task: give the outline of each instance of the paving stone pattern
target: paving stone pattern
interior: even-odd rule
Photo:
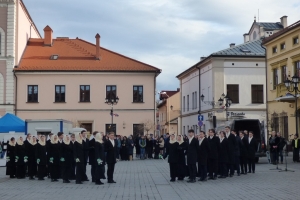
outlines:
[[[291,154],[288,158],[289,168],[296,172],[279,172],[276,170],[269,170],[277,167],[267,163],[267,158],[262,158],[256,166],[256,174],[241,175],[240,177],[235,176],[231,178],[212,180],[206,182],[188,183],[186,181],[177,181],[170,184],[169,169],[167,161],[163,160],[145,160],[121,161],[116,164],[115,173],[115,180],[118,184],[108,184],[104,179],[104,185],[97,186],[91,182],[85,182],[81,185],[76,185],[74,181],[69,184],[63,184],[61,180],[53,183],[48,179],[42,181],[23,179],[11,179],[5,176],[5,167],[0,167],[0,200],[19,200],[17,199],[28,200],[60,199],[67,200],[90,200],[99,199],[103,200],[122,199],[126,200],[143,199],[172,200],[183,199],[188,200],[193,199],[222,200],[232,200],[249,199],[254,200],[258,199],[265,200],[293,200],[300,199],[299,190],[300,176],[299,163],[291,163]],[[286,165],[280,164],[279,167],[284,169]],[[86,172],[90,173],[89,166]]]

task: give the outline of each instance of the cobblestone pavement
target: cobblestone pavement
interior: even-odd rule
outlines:
[[[23,179],[11,179],[5,176],[5,167],[0,167],[0,200],[15,199],[28,199],[32,200],[37,199],[62,199],[66,200],[71,199],[73,200],[78,199],[86,200],[95,199],[126,199],[130,200],[135,199],[153,199],[172,200],[183,199],[187,200],[192,199],[214,199],[218,200],[223,199],[233,200],[238,199],[249,199],[253,200],[258,199],[265,200],[269,199],[292,200],[300,199],[298,190],[299,188],[300,172],[299,168],[300,164],[291,163],[291,154],[288,158],[289,168],[296,172],[278,172],[278,170],[269,170],[277,167],[267,163],[267,158],[261,158],[260,163],[256,165],[256,174],[243,175],[236,177],[216,180],[212,180],[205,182],[199,182],[192,184],[185,181],[178,181],[170,183],[168,163],[164,160],[147,160],[121,161],[116,164],[115,177],[116,184],[107,184],[105,180],[105,185],[97,186],[90,182],[85,182],[81,185],[76,185],[73,180],[71,184],[63,184],[61,180],[52,184],[49,179],[42,181]],[[286,165],[280,164],[279,167],[284,169]],[[89,174],[90,168],[87,169]]]

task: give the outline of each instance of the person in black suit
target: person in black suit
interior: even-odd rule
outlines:
[[[35,156],[37,160],[38,170],[37,175],[38,173],[38,180],[45,180],[44,177],[46,174],[47,156],[47,151],[45,135],[40,135],[40,139],[37,145],[36,144],[36,149]]]
[[[89,180],[86,174],[86,168],[88,160],[89,150],[89,141],[86,136],[86,132],[87,131],[83,130],[81,132],[83,144],[84,152],[84,174],[83,181],[89,181]]]
[[[187,182],[192,183],[196,182],[196,177],[197,169],[196,165],[197,159],[197,155],[198,141],[195,137],[194,130],[192,130],[192,129],[188,131],[189,137],[188,145],[187,150],[187,162],[189,170],[190,175],[189,179],[191,179]]]
[[[136,158],[139,158],[140,156],[140,147],[139,142],[141,138],[140,139],[140,134],[137,134],[139,135],[135,138],[135,142],[136,154]]]
[[[272,131],[271,133],[271,137],[269,138],[269,142],[270,148],[271,158],[272,164],[276,165],[278,161],[278,146],[280,142],[280,140],[277,136],[275,131]]]
[[[234,174],[235,155],[234,150],[235,152],[236,146],[236,139],[234,135],[232,134],[229,126],[226,126],[225,129],[225,137],[227,138],[228,142],[229,151],[228,154],[228,164],[227,169],[229,173],[229,177],[232,177]]]
[[[28,133],[24,142],[26,152],[28,152],[30,148],[31,145],[30,144],[32,136],[30,133]],[[28,174],[28,169],[29,171],[28,167],[28,163],[29,162],[25,163],[25,172],[27,176]]]
[[[25,165],[28,161],[28,158],[25,146],[22,137],[21,137],[17,140],[15,148],[16,151],[15,154],[16,154],[15,159],[17,168],[16,173],[16,175],[18,179],[22,179],[25,178],[26,171],[25,170]]]
[[[215,130],[213,129],[209,129],[209,137],[207,138],[209,143],[210,149],[210,151],[208,157],[208,158],[209,178],[207,179],[211,179],[215,180],[217,179],[218,169],[218,162],[220,147],[220,142],[219,137],[216,137],[215,134]]]
[[[105,144],[105,149],[107,153],[106,156],[107,169],[107,173],[108,183],[116,183],[113,179],[114,168],[116,163],[117,144],[117,142],[115,139],[115,134],[114,132],[110,132],[108,136],[109,138]]]
[[[71,144],[70,136],[69,135],[65,135],[63,141],[63,142],[60,147],[60,159],[62,170],[62,175],[63,183],[70,183],[69,179],[72,165],[72,162],[74,158],[73,155],[73,147]]]
[[[247,172],[248,155],[248,146],[249,148],[248,137],[247,139],[244,135],[244,133],[245,132],[241,131],[239,132],[239,136],[241,140],[240,157],[240,164],[241,170],[241,174],[245,174],[246,176]]]
[[[175,182],[177,176],[177,172],[178,156],[178,146],[179,146],[178,142],[177,142],[174,134],[173,133],[170,137],[170,139],[166,153],[164,156],[165,159],[168,155],[168,161],[170,169],[170,174],[171,180],[169,181],[174,182]]]
[[[293,157],[293,162],[299,162],[299,146],[300,146],[299,142],[300,142],[298,138],[298,135],[296,134],[295,133],[294,138],[292,141]]]
[[[253,136],[253,132],[251,131],[249,131],[249,136],[248,141],[249,145],[248,156],[248,166],[249,170],[248,173],[251,173],[251,169],[253,174],[254,172],[255,174],[255,154],[257,149],[257,145],[258,145],[256,140]]]
[[[91,172],[92,182],[95,182],[95,173],[96,167],[95,169],[96,163],[94,162],[95,158],[95,137],[98,132],[99,131],[94,131],[93,133],[93,137],[89,142],[89,165],[91,165]]]
[[[177,136],[178,148],[178,154],[177,173],[178,180],[184,180],[184,178],[186,175],[186,170],[187,166],[186,165],[185,152],[187,148],[187,144],[184,140],[184,138],[180,135]],[[159,140],[158,136],[157,139]]]
[[[84,148],[83,144],[82,137],[81,133],[76,133],[75,136],[76,141],[74,143],[73,149],[73,153],[74,159],[76,163],[76,184],[82,184],[82,181],[85,180],[84,163]]]
[[[34,136],[32,136],[29,144],[27,148],[28,164],[28,175],[30,180],[34,180],[35,178],[33,177],[37,175],[37,167],[35,153],[37,144],[36,137]]]
[[[200,131],[199,138],[197,153],[198,168],[200,171],[200,177],[199,181],[207,181],[207,163],[208,157],[210,150],[208,139],[205,137],[205,133],[204,131]]]
[[[10,178],[15,178],[16,172],[15,154],[15,139],[13,136],[9,141],[7,145],[7,149],[6,164],[6,175],[10,175]]]
[[[58,144],[58,136],[56,135],[52,135],[50,139],[51,139],[51,141],[48,147],[47,156],[48,156],[50,168],[51,182],[55,182],[58,181],[60,173],[60,166],[59,168],[60,161],[59,156],[60,148],[60,144]]]
[[[220,176],[217,178],[226,178],[228,174],[228,172],[227,168],[229,160],[229,156],[230,148],[228,139],[226,137],[226,133],[224,131],[220,131],[219,133],[220,141],[219,162],[221,164],[219,165],[220,169]]]
[[[240,176],[240,157],[241,153],[242,143],[241,139],[235,130],[232,130],[231,133],[235,136],[236,142],[236,144],[234,152],[235,159],[234,160],[234,170],[237,170],[237,175]]]
[[[102,185],[105,183],[102,183],[100,179],[105,179],[105,174],[104,176],[105,168],[105,164],[104,160],[105,156],[104,149],[103,135],[100,133],[96,133],[95,138],[94,150],[95,152],[94,158],[95,168],[95,177],[94,175],[96,185]]]

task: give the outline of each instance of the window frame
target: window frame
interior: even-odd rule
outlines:
[[[186,99],[184,95],[183,98],[183,112],[185,112],[186,107],[186,103],[185,105],[186,101]]]
[[[227,91],[227,95],[228,95],[232,102],[232,104],[238,104],[240,103],[239,99],[240,101],[239,96],[239,84],[227,84],[226,87]],[[228,88],[230,86],[237,86],[237,90]],[[237,91],[237,95],[235,94],[231,94],[234,92]],[[236,100],[235,97],[236,95],[237,97],[237,101],[234,100]]]
[[[144,103],[144,99],[143,96],[144,90],[142,85],[134,85],[133,88],[133,103]],[[135,100],[135,93],[134,95],[135,91],[134,88],[137,87],[137,94],[138,92],[137,96],[139,96],[139,90],[140,92],[139,88],[143,88],[142,89],[141,99],[138,101],[139,100]]]
[[[54,99],[55,97],[54,102],[57,103],[65,103],[66,101],[66,86],[64,85],[55,85],[55,92],[54,90],[55,94],[55,96]],[[60,96],[60,101],[57,101],[56,94],[57,96],[56,89],[58,87],[60,87],[60,94],[59,92]],[[64,99],[62,102],[61,97],[62,99],[61,95],[62,93],[61,92],[61,88],[64,87]]]
[[[295,36],[294,38],[293,36],[293,45],[295,45],[299,44],[299,36]]]
[[[278,80],[278,69],[276,68],[277,69],[273,69],[273,89],[274,91],[279,83]]]
[[[296,73],[293,73],[299,76],[300,74],[300,60],[298,60],[294,62],[294,72]]]
[[[38,95],[39,94],[38,85],[27,85],[27,103],[38,103],[39,98]],[[34,90],[35,86],[37,89],[36,100],[34,100]],[[33,97],[29,98],[29,87],[32,87],[31,93],[32,92],[31,96]]]
[[[287,81],[287,66],[285,65],[284,64],[281,68],[281,81],[283,84],[286,79]]]
[[[278,52],[277,46],[273,46],[272,49],[272,53],[274,54]]]
[[[280,49],[283,50],[286,48],[285,42],[284,42],[280,44]]]
[[[91,98],[89,97],[91,97],[90,92],[91,94],[91,86],[89,85],[81,85],[79,87],[79,99],[80,97],[79,101],[80,103],[91,102]],[[81,94],[82,96],[81,87],[84,87],[84,92],[87,91],[86,88],[88,86],[89,88],[88,92],[89,90],[89,95],[88,100],[82,100],[82,97]]]
[[[254,104],[264,104],[264,89],[262,84],[252,84],[251,87],[251,103]],[[254,93],[253,95],[254,91],[256,94],[256,102],[254,99]],[[260,94],[261,96],[262,101],[259,101],[260,97],[259,99]],[[258,86],[259,86],[262,88],[258,88]],[[257,88],[253,88],[253,87],[257,87]],[[261,91],[261,95],[260,93]]]
[[[105,94],[106,99],[111,99],[112,93],[113,93],[112,90],[113,92],[112,88],[109,95],[108,94],[108,87],[115,87],[115,95],[114,100],[117,96],[117,85],[106,85],[105,90],[106,91]]]
[[[187,111],[189,111],[189,95],[187,95]]]

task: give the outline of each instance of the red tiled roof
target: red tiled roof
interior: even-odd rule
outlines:
[[[155,72],[160,74],[161,70],[155,67],[124,56],[104,48],[100,47],[100,60],[97,60],[95,56],[96,52],[96,45],[77,38],[75,39],[61,38],[53,39],[53,46],[44,46],[44,39],[33,39],[31,38],[28,43],[23,55],[19,66],[13,70],[18,71],[119,71],[128,72],[132,71],[143,72]],[[52,60],[49,58],[53,55],[57,55],[59,56],[57,60]]]

